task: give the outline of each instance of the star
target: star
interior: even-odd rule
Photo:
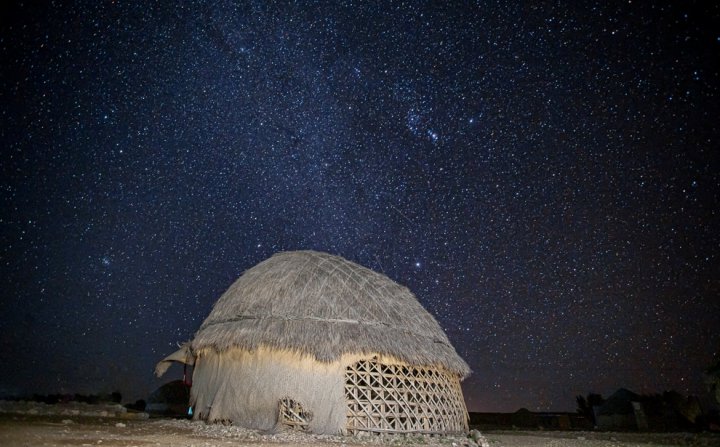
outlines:
[[[0,35],[2,60],[12,61],[2,73],[3,180],[0,189],[0,279],[9,303],[0,314],[3,350],[14,367],[0,378],[0,389],[26,394],[110,390],[122,382],[124,399],[144,399],[160,384],[148,371],[179,342],[189,340],[218,298],[243,272],[280,251],[306,249],[333,253],[379,272],[409,289],[447,332],[448,339],[475,372],[462,384],[470,411],[575,410],[577,394],[592,391],[606,396],[621,387],[648,394],[670,390],[707,397],[701,373],[720,347],[717,291],[720,178],[715,147],[720,139],[720,75],[716,66],[719,39],[712,20],[696,21],[680,7],[642,8],[634,2],[520,7],[512,2],[481,2],[438,9],[416,2],[384,4],[275,4],[240,9],[231,0],[219,0],[210,9],[150,8],[127,2],[12,7]],[[717,17],[716,7],[698,1],[698,17]],[[35,358],[61,359],[39,371]],[[120,383],[110,365],[128,365]],[[31,311],[11,312],[14,299]],[[88,381],[86,359],[98,372]]]

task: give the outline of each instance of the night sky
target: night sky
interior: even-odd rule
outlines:
[[[125,402],[144,397],[158,385],[181,375],[177,366],[161,381],[153,377],[154,364],[194,334],[216,300],[242,272],[281,250],[312,249],[336,254],[380,272],[408,287],[437,319],[474,373],[463,384],[470,411],[575,410],[575,395],[596,392],[607,396],[621,386],[642,394],[674,389],[684,394],[704,394],[703,373],[720,346],[720,6],[711,2],[657,2],[627,1],[429,2],[136,2],[103,1],[0,6],[0,394],[122,391]]]

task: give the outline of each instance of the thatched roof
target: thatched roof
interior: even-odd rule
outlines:
[[[469,374],[469,368],[456,352],[436,320],[426,311],[409,290],[385,276],[337,256],[311,251],[280,252],[245,272],[219,299],[191,342],[193,351],[209,348],[221,351],[234,347],[253,350],[261,346],[294,351],[314,356],[318,361],[329,362],[339,359],[343,354],[363,353],[376,353],[395,357],[410,364],[421,365],[439,365],[463,377]]]

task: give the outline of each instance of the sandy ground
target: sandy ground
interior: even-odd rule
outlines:
[[[236,427],[226,427],[182,420],[134,420],[111,418],[16,415],[4,414],[0,416],[0,446],[6,447],[25,446],[42,446],[61,447],[70,446],[156,446],[160,447],[181,446],[205,447],[238,446],[268,446],[279,447],[301,445],[312,447],[367,446],[476,446],[473,441],[462,437],[450,438],[425,438],[416,436],[387,438],[373,437],[360,438],[333,436],[318,436],[288,432],[265,434]],[[507,431],[483,433],[491,447],[626,447],[695,446],[720,447],[720,435],[675,433],[662,434],[572,432],[526,432]]]

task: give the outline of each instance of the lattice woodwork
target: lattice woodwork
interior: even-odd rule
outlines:
[[[464,403],[458,378],[444,371],[427,367],[418,367],[381,364],[374,358],[370,360],[362,360],[346,368],[345,383],[345,392],[347,407],[347,431],[352,434],[362,431],[375,432],[441,434],[467,432],[467,411]]]
[[[300,403],[290,398],[286,397],[279,400],[278,409],[279,407],[279,421],[284,425],[296,430],[307,431],[309,423],[312,419],[313,416],[311,412],[304,410]]]

